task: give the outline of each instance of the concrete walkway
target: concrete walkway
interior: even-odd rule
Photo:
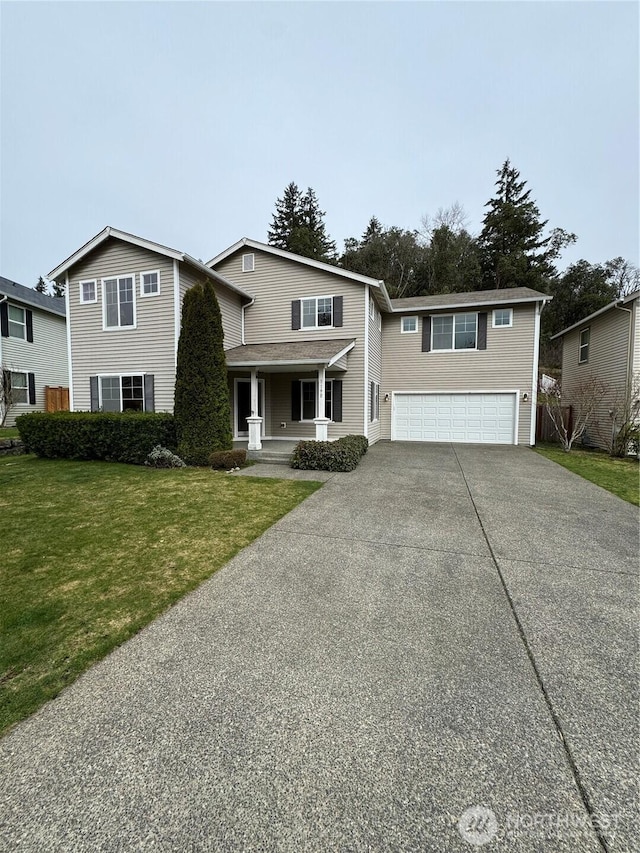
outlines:
[[[634,783],[638,767],[636,628],[639,517],[635,508],[524,448],[381,444],[372,448],[354,474],[335,475],[317,492],[195,591],[0,742],[0,849],[15,851],[450,851],[493,850],[518,851],[633,851],[640,833]]]

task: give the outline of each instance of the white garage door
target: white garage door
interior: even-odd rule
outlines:
[[[515,433],[516,393],[482,393],[438,394],[396,393],[394,397],[394,426],[392,438],[396,440],[417,441],[513,444]]]

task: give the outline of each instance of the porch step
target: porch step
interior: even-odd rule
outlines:
[[[282,451],[262,450],[260,451],[247,451],[247,459],[261,463],[274,464],[289,466],[291,458],[291,453]]]

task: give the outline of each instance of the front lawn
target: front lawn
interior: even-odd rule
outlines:
[[[2,427],[0,430],[0,439],[19,438],[19,430],[15,427]]]
[[[629,458],[625,459],[613,458],[603,452],[573,449],[567,454],[557,445],[546,444],[535,447],[536,451],[555,462],[633,504],[640,505],[640,481],[639,466],[637,460]]]
[[[0,732],[34,711],[45,701],[54,697],[78,675],[200,583],[321,485],[315,482],[235,477],[205,469],[159,470],[110,463],[49,460],[28,456],[0,458],[0,510],[2,521],[2,556],[0,560]]]

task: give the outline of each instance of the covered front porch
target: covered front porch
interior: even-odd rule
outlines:
[[[352,339],[328,340],[245,345],[228,350],[226,354],[232,401],[233,436],[238,445],[245,440],[249,455],[262,450],[267,441],[273,444],[291,443],[292,448],[299,439],[327,440],[331,438],[329,428],[332,423],[342,423],[342,379],[347,370],[347,357],[356,342]]]

